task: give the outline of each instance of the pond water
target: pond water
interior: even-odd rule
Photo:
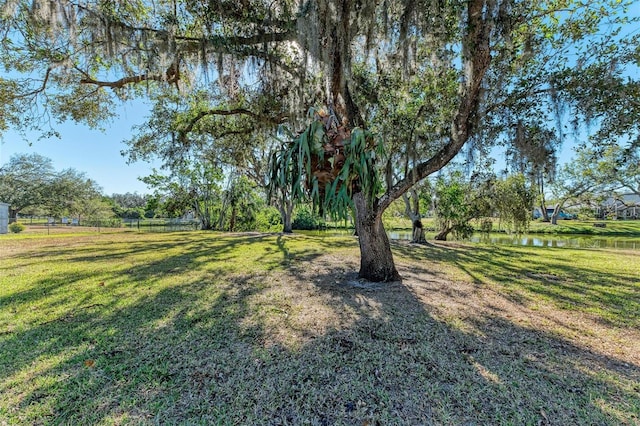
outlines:
[[[561,248],[561,247],[578,248],[612,248],[632,250],[640,250],[640,238],[626,237],[611,237],[580,235],[557,235],[535,234],[526,234],[518,236],[492,233],[488,236],[484,235],[476,234],[469,239],[464,241],[469,241],[475,243],[485,243],[503,245],[512,245]],[[346,230],[333,229],[321,231],[296,231],[307,235],[320,236],[348,236],[353,235],[353,230]],[[411,232],[402,230],[388,232],[390,240],[411,240]],[[428,240],[434,237],[434,233],[428,234],[426,236]]]
[[[610,237],[600,237],[573,235],[556,236],[524,235],[519,237],[500,235],[490,235],[489,237],[479,236],[475,236],[471,238],[471,242],[481,242],[495,244],[506,244],[527,246],[548,247],[592,248],[604,248],[635,249],[640,250],[640,238]]]

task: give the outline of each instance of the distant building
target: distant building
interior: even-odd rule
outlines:
[[[609,216],[619,219],[640,219],[640,195],[629,193],[627,194],[623,194],[608,198],[600,205],[596,214],[600,218],[605,218]]]
[[[8,233],[9,213],[9,204],[0,202],[0,234],[4,234]]]
[[[559,220],[560,219],[575,219],[577,215],[570,213],[568,213],[562,210],[561,210],[558,215]],[[535,219],[539,219],[543,217],[540,208],[535,208],[533,212],[533,218]],[[552,215],[555,210],[555,207],[551,206],[549,208],[549,205],[546,209],[548,217],[551,218]]]

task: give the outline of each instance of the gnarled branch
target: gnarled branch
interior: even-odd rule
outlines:
[[[154,75],[142,74],[143,75],[124,77],[118,80],[112,81],[102,81],[87,77],[81,79],[80,82],[82,84],[91,84],[96,85],[102,87],[108,87],[113,89],[117,89],[122,88],[127,85],[147,81],[167,81],[163,76],[158,74]]]
[[[179,139],[184,141],[188,133],[190,133],[199,121],[208,116],[221,116],[244,115],[250,116],[260,122],[277,125],[281,124],[285,121],[286,117],[283,113],[275,116],[270,116],[262,114],[259,114],[244,108],[236,108],[234,109],[211,109],[199,112],[196,116],[192,118],[184,128],[179,131]],[[225,132],[223,136],[234,134],[235,133]],[[245,133],[244,131],[240,133]]]

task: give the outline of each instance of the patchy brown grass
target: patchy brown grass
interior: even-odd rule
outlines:
[[[375,284],[357,279],[358,251],[355,239],[268,235],[226,235],[213,233],[141,234],[121,233],[0,240],[0,423],[137,424],[141,423],[386,425],[391,424],[612,424],[639,424],[640,415],[640,338],[634,309],[640,301],[636,252],[502,248],[448,244],[421,246],[402,244],[393,246],[403,283]],[[593,264],[606,261],[603,272]]]

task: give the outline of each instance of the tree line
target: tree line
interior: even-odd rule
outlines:
[[[164,218],[191,218],[198,221],[200,229],[213,229],[229,231],[272,231],[281,230],[279,212],[266,204],[264,193],[245,176],[237,176],[224,185],[222,173],[197,175],[190,175],[195,181],[183,175],[164,176],[155,173],[142,179],[155,191],[151,194],[128,193],[105,195],[100,186],[83,172],[73,169],[55,170],[51,160],[38,154],[16,154],[0,170],[0,199],[10,205],[10,221],[15,222],[21,216],[51,217],[59,222],[62,218],[77,219],[79,224],[103,223],[118,226],[124,221]],[[300,227],[310,226],[301,222]]]
[[[90,220],[109,218],[112,214],[110,207],[103,199],[100,188],[96,182],[87,177],[85,173],[71,168],[56,171],[50,159],[38,154],[14,155],[4,166],[0,167],[0,199],[10,205],[10,222],[14,222],[20,213],[40,214],[60,218],[66,216]]]
[[[318,229],[331,216],[314,214],[312,204],[300,203],[287,224],[278,209],[268,203],[269,186],[243,175],[206,168],[206,164],[192,164],[192,169],[184,168],[181,174],[164,175],[154,169],[153,174],[141,178],[154,192],[150,194],[130,193],[104,195],[100,187],[84,173],[71,169],[55,171],[51,160],[38,154],[18,154],[0,169],[0,199],[9,201],[11,222],[16,221],[18,215],[74,218],[85,223],[109,223],[116,226],[122,222],[159,218],[188,218],[198,222],[198,228],[205,230],[290,232],[294,229]],[[552,182],[550,194],[541,194],[535,180],[522,173],[513,173],[500,178],[492,171],[467,171],[459,164],[451,164],[437,177],[417,185],[394,204],[392,211],[409,219],[412,224],[412,242],[425,243],[424,228],[421,219],[427,215],[435,218],[436,240],[446,240],[449,235],[466,239],[479,229],[489,233],[497,222],[500,228],[515,233],[526,232],[532,217],[532,210],[542,199],[556,203],[553,215],[562,208],[579,206],[591,218],[601,200],[623,190],[639,194],[638,188],[633,186],[639,174],[632,169],[639,163],[625,163],[623,172],[618,162],[621,150],[608,149],[607,154],[595,160],[593,150],[582,149],[571,162],[562,166]],[[553,217],[541,219],[553,222]]]

